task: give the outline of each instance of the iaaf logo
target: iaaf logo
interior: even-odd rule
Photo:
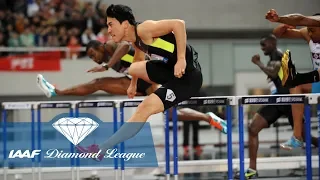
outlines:
[[[21,151],[23,150],[16,150],[18,151],[12,150],[11,150],[8,157],[8,158],[12,159],[10,158],[33,158],[38,155],[40,155],[41,150],[32,150],[34,151],[27,150],[23,152]]]

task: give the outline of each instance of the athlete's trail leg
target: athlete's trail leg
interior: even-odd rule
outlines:
[[[191,121],[195,120],[204,121],[208,122],[211,126],[213,126],[221,131],[225,133],[227,133],[226,121],[215,115],[214,113],[210,112],[206,114],[203,113],[192,109],[190,108],[183,108],[177,110],[178,120],[181,121]],[[172,117],[172,108],[170,108],[169,110],[169,114],[170,120]]]
[[[94,80],[87,83],[82,84],[74,86],[73,87],[61,90],[56,88],[55,91],[57,95],[67,95],[84,96],[92,94],[99,90],[104,91],[107,93],[115,95],[126,95],[128,87],[129,87],[130,81],[131,80],[126,77],[115,78],[109,77],[103,77],[105,78],[100,78],[94,79]],[[137,94],[140,95],[142,94]]]
[[[293,148],[301,147],[302,145],[303,140],[302,135],[303,124],[304,108],[304,104],[293,104],[291,105],[292,109],[292,113],[294,126],[293,129],[294,130],[293,135],[289,140],[281,144],[280,143],[280,147],[287,150],[291,150]],[[290,89],[290,93],[293,94],[302,94],[303,92],[303,85],[301,85],[294,88]]]
[[[249,130],[248,128],[249,134],[249,153],[250,163],[249,168],[254,169],[252,170],[257,170],[256,163],[257,157],[257,153],[259,146],[259,136],[258,136],[260,131],[265,128],[268,128],[268,123],[262,116],[257,113],[256,113],[253,118],[252,122],[249,126]]]

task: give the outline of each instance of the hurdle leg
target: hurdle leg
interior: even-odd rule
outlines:
[[[310,112],[311,110],[311,106],[308,101],[308,98],[306,98],[304,113],[305,113],[305,131],[306,153],[306,162],[307,176],[307,180],[312,180],[312,169],[311,154],[312,156],[311,147],[311,131],[310,127],[311,123],[309,122],[311,122],[310,118],[311,118]]]
[[[35,150],[35,114],[34,107],[32,104],[31,113],[31,145],[32,151]],[[32,158],[32,179],[35,180],[35,158]]]
[[[8,166],[7,159],[7,151],[6,153],[7,149],[7,115],[6,108],[5,110],[3,106],[2,114],[3,124],[3,128],[2,126],[3,130],[2,134],[3,136],[3,158],[4,162],[3,166],[4,174],[3,173],[4,177],[4,180],[7,180],[7,170]]]
[[[76,158],[76,179],[79,180],[80,180],[80,158]],[[75,113],[75,117],[79,117],[79,115],[80,111],[78,106],[75,105],[77,104],[72,104],[72,111],[74,108]]]
[[[178,180],[178,142],[177,133],[178,129],[177,124],[178,119],[177,118],[177,110],[175,106],[172,111],[172,115],[173,129],[173,156],[174,170],[173,168],[174,172],[174,179],[177,180]]]
[[[317,128],[318,132],[318,145],[319,147],[320,141],[320,104],[317,104],[317,109],[318,123],[318,130]],[[319,158],[318,165],[318,176],[320,176],[320,148],[318,147],[318,160]]]
[[[169,132],[169,115],[168,111],[165,111],[165,159],[166,169],[165,167],[166,173],[166,179],[169,180],[170,178],[170,142],[169,135],[170,137]]]
[[[232,142],[232,106],[231,108],[229,101],[228,104],[226,107],[227,127],[227,147],[228,165],[228,179],[231,180],[233,179],[233,163],[232,158],[233,160]]]
[[[124,180],[125,178],[125,168],[124,159],[122,158],[120,159],[121,165],[121,179]],[[121,127],[124,123],[124,107],[120,107],[120,125]],[[120,145],[120,152],[123,153],[124,153],[125,149],[124,143],[123,141]]]
[[[71,179],[74,180],[75,178],[75,166],[74,168],[75,164],[74,160],[75,159],[71,158]],[[71,118],[72,117],[74,116],[73,109],[74,108],[70,108],[69,110],[69,114]],[[70,149],[71,153],[74,153],[74,146],[71,142],[70,144]]]
[[[37,136],[38,140],[37,138],[38,149],[41,150],[42,150],[41,147],[41,108],[38,104],[37,109]],[[38,156],[38,160],[37,158],[38,164],[38,180],[41,180],[42,179],[41,168],[41,156]]]
[[[245,180],[244,173],[244,136],[243,132],[244,128],[244,122],[243,117],[244,119],[243,112],[243,105],[241,99],[239,99],[238,110],[238,116],[239,122],[238,126],[239,128],[239,154],[240,172],[240,180]]]
[[[116,132],[118,128],[117,129],[118,125],[118,104],[120,103],[115,102],[115,104],[113,110],[113,127],[114,133]],[[116,158],[114,158],[114,172],[115,180],[118,180],[118,159]],[[113,147],[116,149],[119,147],[117,145]]]

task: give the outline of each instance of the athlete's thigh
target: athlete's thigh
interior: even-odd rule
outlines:
[[[268,126],[269,126],[277,121],[281,116],[286,115],[281,111],[280,106],[282,105],[264,105],[266,106],[262,106],[257,112],[268,124]]]
[[[202,80],[203,82],[201,70],[200,71],[196,69],[187,73],[181,78],[175,78],[162,85],[160,88],[155,91],[155,94],[160,98],[163,103],[164,107],[165,110],[181,102],[190,98],[191,97],[196,95],[199,91],[202,85]]]
[[[95,80],[95,84],[96,82],[99,87],[99,90],[101,90],[111,94],[120,95],[125,95],[127,94],[127,90],[130,84],[131,80],[127,77],[102,77],[104,78],[99,78]]]
[[[147,65],[148,61],[141,61],[139,62],[135,62],[130,65],[129,72],[130,75],[133,76],[137,77],[149,83],[153,84],[155,83],[151,81],[149,77],[147,71]]]

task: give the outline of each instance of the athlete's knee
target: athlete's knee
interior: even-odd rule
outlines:
[[[144,67],[144,64],[140,62],[135,62],[137,63],[132,63],[129,68],[128,73],[132,76],[136,76],[141,72],[143,67]]]
[[[143,117],[148,117],[154,114],[156,114],[160,112],[164,111],[164,107],[162,102],[160,98],[156,95],[154,94],[152,94],[146,98],[138,107],[136,113],[136,115]]]
[[[248,129],[250,135],[253,136],[258,136],[259,132],[263,129],[265,125],[263,124],[263,120],[262,122],[260,117],[262,117],[258,114],[255,114],[252,120],[249,124]]]
[[[253,121],[253,119],[251,123],[249,123],[248,130],[250,135],[253,136],[257,136],[259,132],[257,127]]]

